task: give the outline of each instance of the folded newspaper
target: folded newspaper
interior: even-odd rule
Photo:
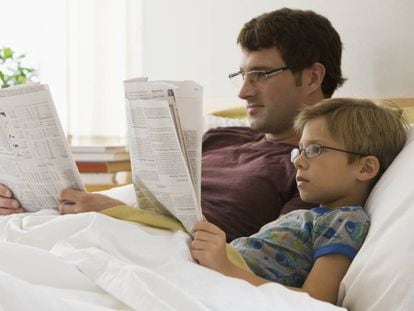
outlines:
[[[128,125],[128,129],[133,181],[139,208],[148,209],[161,214],[173,216],[179,220],[189,232],[194,223],[202,219],[200,203],[201,179],[202,104],[202,87],[192,81],[175,82],[171,81],[149,81],[145,78],[137,78],[124,81]]]
[[[72,158],[71,153],[54,104],[47,85],[31,83],[18,86],[10,87],[0,90],[0,182],[10,188],[13,192],[15,197],[20,201],[27,211],[36,211],[42,209],[57,209],[59,205],[58,194],[63,188],[70,188],[84,190],[76,165]]]

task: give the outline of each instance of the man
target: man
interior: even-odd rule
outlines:
[[[229,128],[210,131],[204,136],[203,157],[202,194],[209,193],[209,198],[202,201],[203,212],[207,219],[220,227],[227,235],[229,241],[240,236],[253,234],[263,225],[275,219],[281,214],[306,206],[299,198],[295,181],[295,170],[289,163],[289,155],[293,145],[297,145],[298,140],[292,128],[294,118],[301,107],[314,104],[331,95],[336,88],[343,83],[340,66],[342,46],[339,36],[327,19],[312,12],[283,9],[261,15],[245,24],[238,37],[238,43],[242,50],[242,58],[239,72],[230,75],[234,80],[241,79],[239,97],[246,100],[250,128]]]
[[[235,82],[240,81],[239,97],[245,100],[250,128],[224,128],[211,130],[205,134],[203,141],[202,176],[202,210],[206,218],[226,232],[229,241],[241,236],[248,236],[258,231],[263,225],[292,210],[310,207],[300,200],[295,180],[295,170],[290,161],[290,151],[299,141],[293,130],[293,119],[302,107],[314,104],[331,96],[335,89],[344,82],[340,69],[341,62],[342,44],[338,34],[327,19],[311,11],[292,10],[285,8],[268,13],[263,14],[246,23],[240,32],[237,41],[241,48],[242,58],[239,71],[228,76]],[[66,189],[59,194],[62,202],[71,201],[76,204],[70,205],[62,203],[60,209],[63,214],[100,210],[121,204],[122,202],[97,194],[82,193],[74,190]],[[8,196],[1,201],[5,207],[17,202]],[[0,188],[0,194],[8,189]]]

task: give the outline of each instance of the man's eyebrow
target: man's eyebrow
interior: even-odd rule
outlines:
[[[255,67],[251,67],[247,70],[246,70],[242,68],[240,68],[240,71],[244,72],[255,71],[266,71],[271,69],[273,67],[265,66],[253,66]]]

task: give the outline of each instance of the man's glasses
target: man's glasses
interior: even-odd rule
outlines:
[[[240,70],[237,72],[229,74],[229,78],[232,82],[237,88],[241,88],[241,87],[246,79],[252,86],[256,86],[265,81],[270,77],[277,74],[289,69],[286,65],[280,67],[268,70],[254,70],[247,72]]]
[[[363,156],[369,156],[366,154],[360,153],[352,151],[349,151],[341,149],[325,146],[318,144],[311,144],[306,147],[302,149],[296,148],[292,149],[291,154],[291,162],[293,163],[303,151],[305,156],[305,157],[309,159],[317,157],[326,149],[338,151],[356,155]]]

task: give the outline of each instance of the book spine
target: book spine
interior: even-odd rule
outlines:
[[[108,172],[108,168],[105,162],[76,162],[79,172],[83,173],[90,172]]]
[[[89,162],[77,161],[76,164],[80,173],[113,173],[123,171],[131,171],[131,165],[130,161],[123,161],[103,162]]]

